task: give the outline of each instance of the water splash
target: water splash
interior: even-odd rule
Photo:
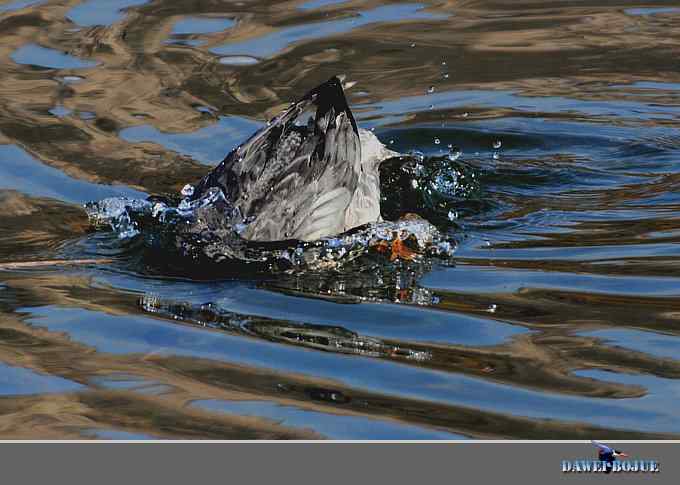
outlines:
[[[187,185],[181,190],[181,198],[175,199],[150,198],[146,200],[118,197],[87,203],[85,207],[92,223],[97,227],[109,227],[121,240],[138,238],[154,251],[177,253],[190,261],[221,263],[237,262],[262,264],[267,271],[314,270],[336,269],[360,257],[387,251],[395,240],[399,239],[420,258],[428,257],[446,259],[452,256],[456,246],[455,242],[422,217],[410,214],[393,222],[383,221],[360,227],[343,234],[310,242],[293,240],[270,243],[248,241],[241,236],[252,220],[242,217],[238,208],[234,207],[219,188],[210,188],[201,198],[191,200],[195,187]],[[456,178],[448,179],[442,174],[435,183],[440,191],[455,191]],[[424,173],[426,169],[422,166],[415,172]]]
[[[448,148],[449,148],[449,152],[448,157],[449,161],[454,162],[459,159],[462,154],[462,153],[461,149],[452,145],[449,145]]]
[[[140,229],[138,223],[131,218],[131,214],[143,213],[152,209],[151,203],[145,200],[122,197],[110,197],[97,202],[93,202],[85,204],[85,208],[91,223],[96,227],[109,226],[117,234],[120,239],[127,239],[132,238],[140,234]]]
[[[467,164],[458,161],[462,153],[459,148],[449,145],[447,155],[425,158],[420,151],[411,151],[408,161],[387,162],[381,166],[381,210],[385,218],[395,219],[406,213],[413,212],[442,228],[450,228],[452,220],[449,216],[450,212],[460,213],[461,203],[476,198],[480,189],[477,170]]]

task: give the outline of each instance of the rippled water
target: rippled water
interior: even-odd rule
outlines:
[[[680,9],[668,1],[558,2],[469,0],[460,2],[303,1],[240,1],[98,0],[55,2],[20,0],[0,3],[0,438],[468,439],[680,438],[676,401],[680,393],[680,131]],[[152,194],[176,201],[184,184],[194,183],[244,139],[306,91],[339,72],[356,83],[346,94],[360,126],[373,131],[390,148],[409,155],[409,163],[382,166],[382,214],[393,221],[409,211],[425,218],[450,245],[445,255],[428,253],[414,261],[392,261],[377,252],[362,251],[354,258],[338,258],[344,239],[314,246],[278,245],[243,250],[271,260],[222,265],[191,264],[157,244],[156,228],[124,234],[91,226],[83,204],[108,198],[142,200]],[[329,257],[335,264],[297,265],[300,253]]]

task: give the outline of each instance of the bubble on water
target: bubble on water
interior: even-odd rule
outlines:
[[[71,75],[67,75],[69,76],[65,76],[62,78],[63,82],[67,84],[72,83],[77,83],[83,81],[85,78],[81,76]]]
[[[410,46],[411,48],[415,48],[416,47],[416,43],[411,43]]]
[[[469,115],[469,113],[467,112],[463,112],[461,116],[464,118],[467,118]]]
[[[444,79],[448,79],[449,77],[449,73],[444,73],[443,76]]]
[[[449,149],[448,158],[451,161],[456,161],[462,154],[462,150],[461,152],[460,148],[449,145]]]
[[[194,186],[190,184],[186,184],[181,190],[181,195],[185,197],[190,197],[194,194],[195,190]]]
[[[494,151],[492,155],[492,159],[494,160],[498,160],[500,157],[500,155],[498,151]]]
[[[456,196],[460,187],[459,180],[459,172],[446,167],[442,167],[433,174],[430,183],[430,188],[435,190],[440,194],[450,196]],[[431,193],[430,189],[427,190]]]
[[[435,144],[438,145],[442,142],[441,141],[439,138],[435,138],[434,141]]]
[[[394,140],[392,138],[389,142],[390,145],[393,145],[394,144]]]
[[[411,182],[412,187],[415,189],[417,189],[419,185],[419,184],[417,179],[412,179]]]
[[[458,215],[456,211],[452,210],[450,210],[447,215],[448,219],[451,221],[453,221],[457,219],[458,217]]]
[[[445,66],[447,64],[446,61],[442,61],[441,64],[441,65]]]
[[[496,304],[492,304],[488,307],[487,312],[491,313],[495,313],[497,309],[497,305]]]
[[[429,107],[430,110],[434,110],[434,106],[432,103]]]
[[[435,87],[434,86],[430,86],[427,91],[428,94],[430,94],[434,93],[435,89]]]
[[[492,145],[494,149],[498,149],[501,148],[502,144],[503,143],[499,140],[495,140]]]
[[[231,55],[229,56],[225,56],[220,58],[218,62],[224,65],[245,66],[257,64],[260,62],[260,59],[251,56],[241,55]]]

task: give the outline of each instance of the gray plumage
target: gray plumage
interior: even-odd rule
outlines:
[[[228,155],[218,166],[199,183],[193,197],[198,198],[213,186],[221,188],[228,200],[237,208],[247,225],[241,236],[252,241],[274,241],[292,239],[309,241],[341,233],[358,226],[380,220],[380,200],[379,165],[383,160],[400,155],[383,146],[371,132],[358,129],[345,98],[341,81],[336,76],[311,91]]]

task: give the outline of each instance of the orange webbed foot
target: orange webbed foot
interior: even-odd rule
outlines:
[[[390,261],[394,261],[400,259],[408,261],[412,261],[418,257],[419,253],[413,250],[404,242],[406,238],[402,239],[396,231],[393,233],[393,237],[391,241],[385,240],[381,240],[372,246],[374,250],[388,257]]]
[[[408,261],[414,260],[419,254],[411,249],[398,237],[393,240],[391,247],[390,261],[395,261],[396,259],[400,259]]]

